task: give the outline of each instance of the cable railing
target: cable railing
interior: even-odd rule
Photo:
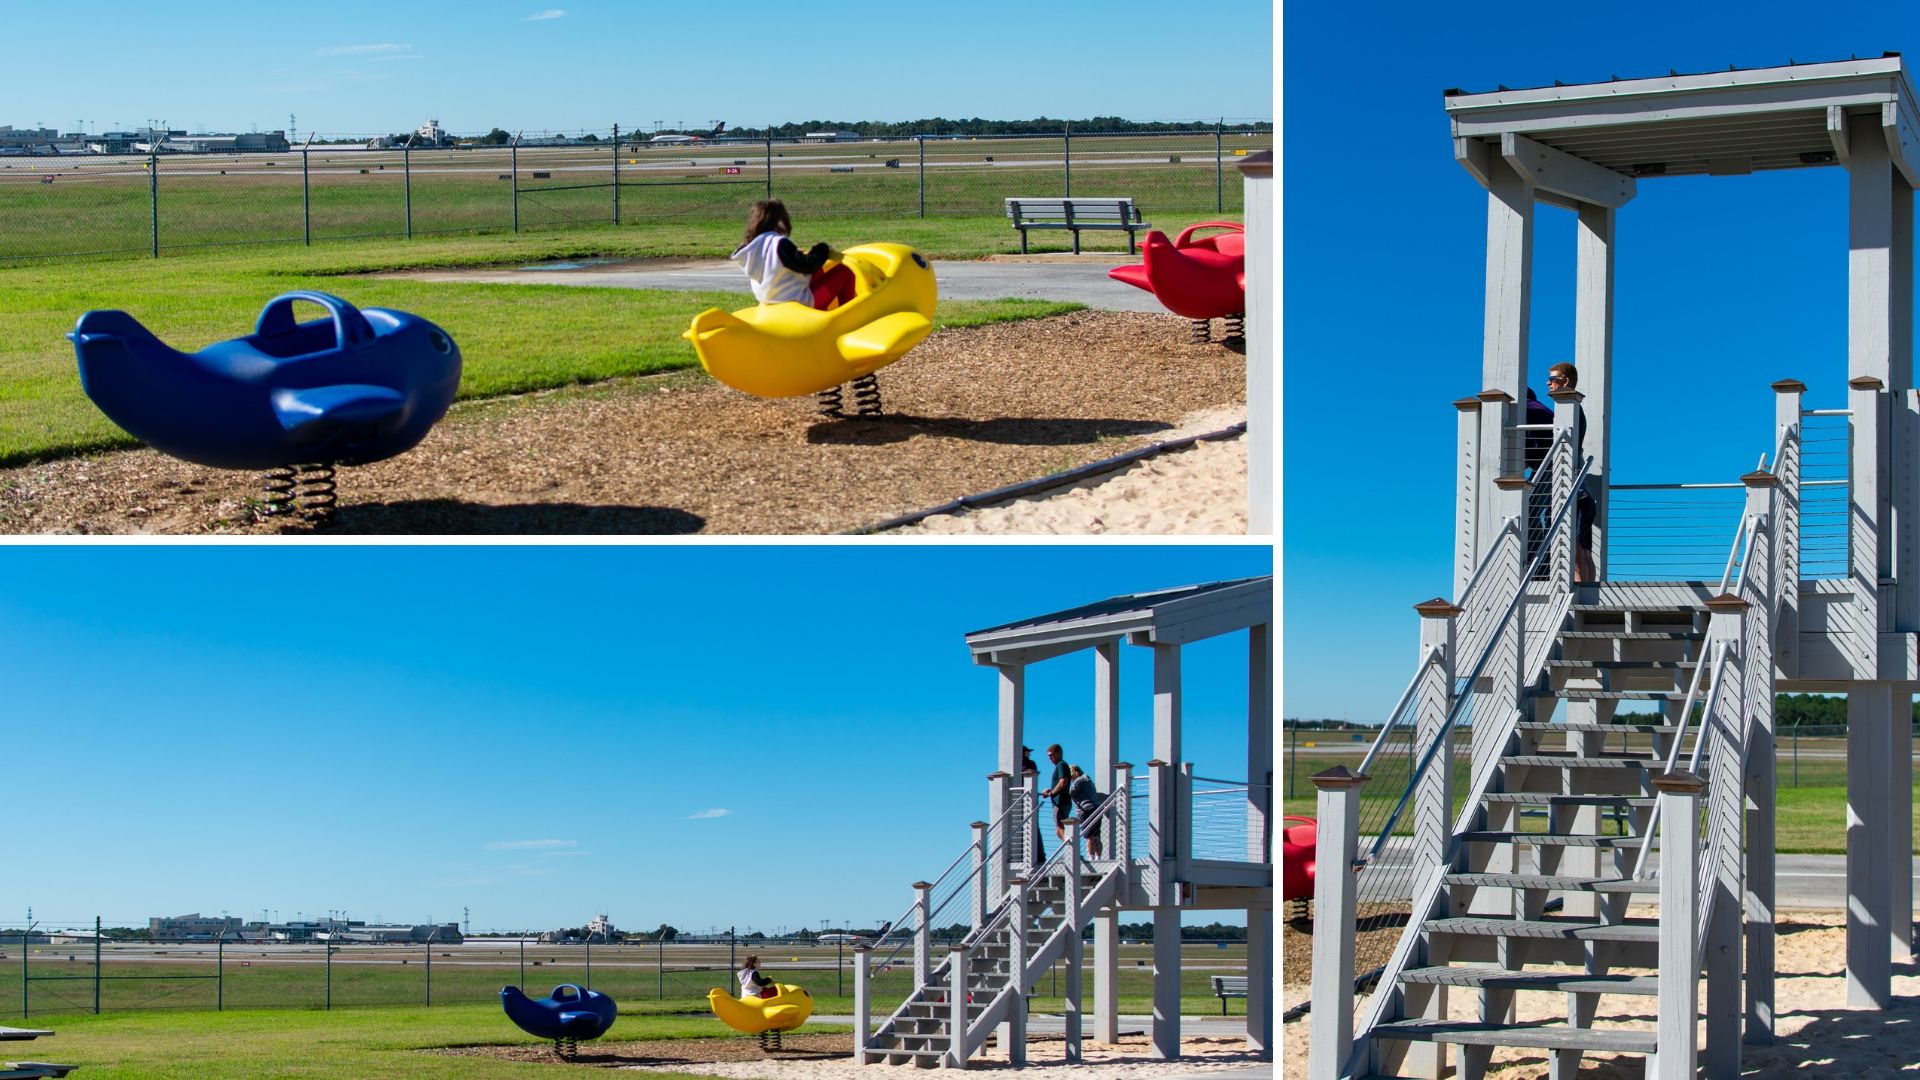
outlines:
[[[942,916],[951,917],[953,903],[963,895],[977,902],[981,900],[979,890],[984,886],[974,866],[975,847],[970,843],[932,883],[929,893],[926,927],[930,935]],[[912,949],[921,929],[920,903],[917,896],[904,912],[892,921],[888,930],[876,941],[873,962],[876,968],[883,968],[897,962],[902,954]],[[993,867],[1005,836],[1023,837],[1031,830],[1020,827],[1031,820],[1031,792],[1018,788],[1008,806],[985,831],[986,845],[985,866]]]
[[[1250,836],[1248,810],[1252,793],[1269,785],[1251,785],[1246,781],[1219,780],[1194,777],[1191,795],[1191,831],[1186,841],[1192,858],[1239,862],[1265,862],[1265,854],[1258,839]]]
[[[1845,580],[1849,564],[1849,518],[1852,441],[1851,410],[1807,410],[1802,413],[1799,443],[1799,482],[1798,545],[1801,580]]]

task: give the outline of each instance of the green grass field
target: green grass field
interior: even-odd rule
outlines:
[[[530,235],[335,242],[313,246],[196,252],[190,257],[0,267],[0,312],[11,331],[0,343],[0,466],[136,444],[85,400],[66,334],[80,313],[93,308],[127,309],[174,347],[190,350],[249,331],[266,298],[295,288],[338,292],[357,305],[394,307],[427,315],[454,335],[466,362],[459,396],[471,399],[697,366],[693,351],[680,336],[694,313],[708,306],[737,307],[752,303],[748,293],[692,293],[552,286],[439,283],[354,276],[410,269],[521,265],[581,257],[723,256],[737,239],[736,223],[714,223],[592,228]],[[1008,229],[992,221],[848,218],[821,224],[807,234],[844,246],[884,236],[940,257],[964,258],[1006,248]],[[1011,300],[940,303],[935,323],[942,328],[1057,314],[1078,305]]]
[[[160,248],[174,252],[220,245],[280,244],[355,237],[404,238],[410,215],[414,236],[514,229],[530,230],[614,224],[617,162],[618,219],[623,227],[741,221],[750,202],[770,195],[787,201],[800,221],[837,217],[1002,216],[1006,197],[1127,196],[1159,227],[1240,213],[1243,185],[1233,165],[1239,154],[1272,148],[1271,134],[1197,133],[1073,137],[1070,147],[1057,137],[818,144],[710,143],[680,147],[522,149],[517,156],[504,148],[422,151],[411,155],[319,148],[302,155],[172,155],[160,157],[156,176],[142,157],[72,157],[0,161],[0,261],[152,251],[156,214]]]

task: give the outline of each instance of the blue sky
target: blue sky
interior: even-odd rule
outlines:
[[[9,547],[0,610],[15,826],[9,833],[0,925],[17,925],[29,904],[42,924],[138,923],[155,914],[347,911],[353,918],[450,921],[470,906],[474,929],[577,925],[603,910],[622,928],[876,924],[909,905],[912,881],[935,875],[965,848],[995,766],[996,678],[964,649],[963,633],[1117,594],[1271,572],[1266,547],[705,547]],[[1186,754],[1204,777],[1245,777],[1245,634],[1186,649]],[[1071,762],[1091,759],[1091,660],[1054,659],[1030,669],[1028,743],[1063,742]],[[1150,662],[1144,650],[1123,650],[1122,759],[1151,758]]]
[[[847,0],[820,7],[752,0],[721,5],[636,3],[631,0],[338,0],[322,5],[263,4],[238,0],[79,0],[62,4],[0,0],[6,42],[0,82],[0,124],[125,129],[156,119],[194,130],[279,130],[294,113],[302,132],[366,133],[410,130],[434,116],[450,131],[522,130],[711,125],[723,118],[735,127],[809,121],[1122,116],[1130,119],[1271,118],[1273,7],[1262,0],[1195,0],[1178,10],[1136,0],[1036,4],[991,0],[963,7]],[[1192,53],[1207,57],[1204,78],[1158,62]]]
[[[1283,715],[1379,722],[1410,675],[1418,637],[1412,604],[1449,591],[1455,413],[1449,402],[1480,390],[1486,194],[1453,159],[1441,92],[1572,83],[1849,58],[1905,50],[1910,65],[1920,59],[1920,9],[1911,5],[1681,4],[1629,10],[1483,8],[1405,4],[1288,4],[1283,53],[1286,581]],[[1614,482],[1733,481],[1771,447],[1772,380],[1793,376],[1809,384],[1809,408],[1844,407],[1846,330],[1846,175],[1838,167],[1716,178],[1644,179],[1617,219]],[[1545,367],[1572,356],[1574,216],[1543,205],[1537,214],[1530,384],[1543,391]]]

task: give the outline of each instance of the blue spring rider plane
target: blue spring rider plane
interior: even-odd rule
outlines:
[[[506,986],[500,992],[503,1009],[508,1017],[524,1031],[539,1038],[553,1039],[558,1053],[568,1055],[576,1052],[578,1041],[595,1039],[610,1029],[617,1016],[617,1005],[610,996],[572,984],[555,986],[549,997],[530,999],[518,987]]]
[[[283,496],[279,509],[290,508],[295,470],[324,473],[324,496],[323,505],[332,506],[332,464],[363,464],[398,455],[418,444],[448,409],[457,391],[462,364],[460,351],[448,334],[420,316],[378,308],[361,310],[339,297],[310,290],[283,294],[266,303],[252,335],[217,343],[191,355],[170,348],[125,311],[98,310],[86,312],[68,337],[74,344],[84,391],[109,419],[157,450],[192,463],[218,468],[276,470],[267,487]],[[294,302],[307,301],[326,309],[327,318],[296,323]]]

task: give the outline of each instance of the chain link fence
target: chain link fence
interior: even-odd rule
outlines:
[[[1004,214],[1004,199],[1071,196],[1132,197],[1146,215],[1240,214],[1243,188],[1232,168],[1241,157],[1273,147],[1271,125],[1220,126],[1207,130],[1121,134],[1063,132],[1051,135],[798,141],[717,137],[679,144],[629,140],[614,129],[483,146],[424,147],[323,144],[278,153],[164,152],[0,158],[0,263],[130,253],[152,255],[210,247],[535,230],[671,221],[738,222],[757,198],[781,198],[807,217],[863,215],[906,217],[994,216]]]

